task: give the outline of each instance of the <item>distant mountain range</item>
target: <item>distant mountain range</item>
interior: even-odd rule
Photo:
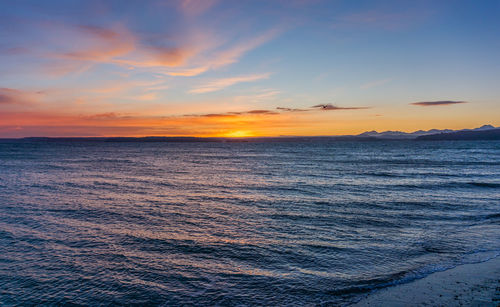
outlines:
[[[500,140],[500,128],[493,128],[495,129],[477,130],[467,130],[448,133],[435,134],[429,135],[420,136],[415,140]]]
[[[478,128],[472,129],[453,130],[449,129],[440,130],[438,129],[433,129],[425,131],[421,130],[409,133],[397,131],[387,131],[383,132],[371,131],[362,133],[355,136],[362,138],[371,138],[385,140],[409,140],[413,139],[420,140],[457,139],[493,139],[500,134],[500,127],[495,127],[491,125],[484,125]]]

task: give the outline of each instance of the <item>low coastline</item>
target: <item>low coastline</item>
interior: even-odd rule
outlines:
[[[496,257],[487,261],[476,263],[460,265],[451,269],[431,274],[421,279],[405,284],[398,285],[377,291],[368,295],[360,301],[352,305],[357,307],[368,306],[500,306],[500,257]]]

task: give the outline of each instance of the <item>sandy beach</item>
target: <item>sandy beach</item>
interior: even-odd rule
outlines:
[[[351,306],[500,306],[500,257],[496,257],[488,261],[479,263],[461,265],[445,271],[434,273],[422,279],[409,283],[387,288],[370,294],[364,299]]]

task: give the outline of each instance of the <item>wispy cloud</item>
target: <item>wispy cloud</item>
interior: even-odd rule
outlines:
[[[195,116],[196,117],[234,117],[246,115],[276,115],[280,114],[279,112],[271,110],[248,110],[250,111],[232,112],[216,113],[212,113],[196,115],[184,115],[187,117]]]
[[[184,53],[185,57],[183,62],[179,62],[179,64],[188,64],[183,66],[179,65],[170,65],[175,68],[174,70],[170,69],[165,73],[171,76],[186,76],[184,77],[196,76],[211,70],[217,69],[236,63],[247,53],[265,43],[271,40],[284,30],[276,28],[255,37],[246,38],[242,41],[223,48],[216,48],[216,50],[212,50],[211,46],[200,46],[196,49],[192,50],[188,49],[184,49]],[[161,66],[159,62],[138,62],[124,61],[122,62],[138,66],[142,65],[153,66]],[[187,61],[191,59],[193,61]],[[178,68],[174,66],[180,66]]]
[[[218,91],[233,85],[240,83],[247,82],[251,82],[269,78],[270,73],[266,73],[262,74],[256,74],[252,75],[242,76],[213,80],[205,84],[203,84],[189,91],[191,93],[197,94],[213,92]]]
[[[193,115],[194,114],[187,115],[183,115],[187,117],[193,116],[200,117],[234,117],[246,115],[275,115],[288,113],[295,112],[311,112],[323,110],[351,110],[366,109],[369,107],[337,107],[330,104],[320,105],[313,106],[309,108],[296,108],[282,107],[278,107],[273,110],[262,109],[246,111],[233,112],[213,113]]]
[[[269,89],[265,90],[262,90],[255,94],[234,96],[232,99],[235,103],[241,103],[239,102],[248,103],[267,101],[274,99],[279,93],[280,95],[280,91],[276,90]]]
[[[230,44],[222,44],[227,39],[222,39],[209,34],[211,30],[201,29],[195,29],[174,37],[152,40],[148,35],[133,33],[124,26],[119,26],[112,28],[108,28],[85,25],[65,27],[65,35],[78,37],[79,41],[78,49],[72,44],[61,41],[56,43],[63,46],[62,51],[52,51],[48,53],[49,58],[60,60],[52,66],[56,71],[62,73],[81,70],[83,63],[106,63],[118,65],[123,65],[136,68],[156,68],[159,73],[163,69],[167,69],[166,74],[173,76],[195,76],[212,69],[217,69],[238,62],[243,55],[269,41],[283,31],[279,28],[275,28],[254,37],[246,37]],[[189,2],[191,7],[199,1]]]
[[[76,49],[74,44],[69,42],[59,42],[68,46],[65,46],[67,50],[62,52],[52,53],[51,56],[57,58],[65,60],[72,60],[98,62],[107,62],[116,57],[125,55],[134,50],[136,42],[136,38],[122,26],[120,29],[110,29],[87,25],[81,25],[76,27],[68,27],[66,31],[71,35],[78,36],[79,44]]]
[[[411,105],[422,106],[435,106],[450,105],[457,104],[468,103],[465,101],[425,101],[421,102],[418,102],[410,103]]]
[[[173,71],[169,71],[167,74],[171,76],[182,76],[187,77],[196,76],[205,72],[211,68],[208,66],[199,66],[201,67],[187,68],[183,68]]]
[[[11,21],[19,23],[13,36],[37,37],[30,42],[13,40],[0,46],[0,54],[8,56],[28,56],[32,59],[40,59],[40,68],[42,73],[48,73],[52,76],[59,76],[75,72],[87,71],[100,64],[108,64],[174,76],[194,76],[238,62],[247,53],[272,39],[283,32],[283,28],[271,26],[266,30],[252,32],[238,31],[238,24],[233,30],[219,29],[219,24],[200,20],[194,22],[189,18],[198,16],[217,4],[215,0],[184,0],[170,5],[177,6],[185,14],[180,14],[178,18],[165,21],[161,31],[153,32],[136,28],[133,23],[94,24],[90,23],[76,25],[67,21],[55,18],[49,22],[33,20],[29,27],[24,27],[19,20]],[[191,25],[186,27],[185,22]]]
[[[224,66],[235,63],[246,53],[269,41],[275,37],[282,32],[283,32],[283,28],[276,28],[268,31],[262,34],[252,38],[248,38],[243,41],[232,46],[224,50],[217,52],[213,55],[211,60],[208,61],[209,65],[214,68],[218,68]]]
[[[20,103],[20,100],[18,98],[20,92],[16,90],[7,88],[0,88],[0,104],[16,104]]]
[[[125,65],[137,68],[153,68],[158,67],[171,68],[182,67],[187,64],[189,60],[199,52],[199,50],[192,46],[165,47],[149,46],[142,46],[138,45],[134,51],[126,56],[117,58],[113,58],[110,62],[116,64]],[[197,74],[206,71],[198,69]],[[196,75],[191,72],[186,75]],[[183,75],[182,70],[178,75]],[[169,74],[175,76],[175,72]]]
[[[39,100],[43,92],[24,91],[16,89],[8,88],[0,88],[0,105],[27,105],[32,104]]]

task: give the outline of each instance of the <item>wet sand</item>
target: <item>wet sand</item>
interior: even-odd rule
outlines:
[[[422,279],[407,284],[403,284],[377,291],[369,295],[364,299],[351,306],[500,306],[500,256],[488,261],[480,263],[461,265],[445,271],[434,273]]]

